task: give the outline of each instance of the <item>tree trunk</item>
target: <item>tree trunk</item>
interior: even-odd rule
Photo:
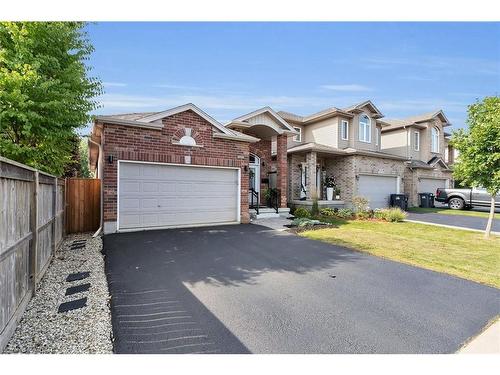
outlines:
[[[484,237],[487,239],[490,237],[490,234],[494,216],[495,210],[495,196],[493,195],[491,195],[490,211],[486,228]]]

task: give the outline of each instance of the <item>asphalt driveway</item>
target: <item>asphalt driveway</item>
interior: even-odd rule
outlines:
[[[104,239],[107,272],[112,299],[111,303],[116,352],[122,353],[454,353],[466,339],[479,332],[500,310],[500,290],[446,275],[413,267],[256,225],[235,225],[207,228],[179,229],[106,235]]]
[[[431,223],[448,225],[472,229],[485,230],[487,223],[487,218],[469,216],[432,213],[409,212],[407,219],[426,222]],[[500,219],[493,219],[492,231],[496,232],[500,232]],[[498,213],[494,216],[497,217]]]

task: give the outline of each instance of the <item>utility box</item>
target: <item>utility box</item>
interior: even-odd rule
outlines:
[[[393,207],[398,207],[402,209],[400,210],[406,211],[408,207],[408,197],[404,194],[391,194],[390,197],[390,206]]]
[[[432,193],[419,193],[420,204],[419,207],[424,208],[434,208],[434,194]]]

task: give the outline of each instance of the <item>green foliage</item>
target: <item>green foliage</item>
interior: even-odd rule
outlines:
[[[314,217],[318,216],[319,212],[318,199],[314,197],[311,211],[311,215]]]
[[[453,173],[455,178],[466,186],[483,187],[492,195],[496,195],[500,190],[500,97],[488,97],[469,106],[467,123],[468,129],[460,129],[454,132],[452,138],[451,143],[454,148],[458,150],[459,154],[455,164]]]
[[[328,188],[334,188],[336,184],[334,176],[327,176],[325,180],[325,186]]]
[[[372,210],[367,210],[363,211],[360,211],[356,212],[356,218],[360,220],[365,220],[370,219],[374,217],[374,211]]]
[[[330,208],[326,207],[327,208],[322,208],[320,211],[320,215],[322,216],[329,217],[333,217],[337,216],[337,213],[335,209]]]
[[[353,212],[351,209],[345,208],[341,208],[336,212],[336,216],[340,217],[338,218],[347,219],[352,218],[354,213]]]
[[[311,216],[311,215],[310,211],[305,208],[301,207],[297,207],[294,212],[294,216],[297,218],[310,218]]]
[[[89,167],[88,138],[83,136],[80,140],[79,145],[79,176],[84,178],[88,178],[92,177]]]
[[[94,98],[102,93],[102,86],[99,80],[89,76],[89,68],[86,64],[93,49],[84,30],[85,23],[77,22],[0,22],[0,154],[4,156],[54,174],[61,175],[73,158],[73,140],[77,129],[91,121],[90,112],[99,106]]]
[[[401,222],[407,217],[407,213],[402,210],[398,207],[394,207],[390,208],[377,210],[374,213],[374,217],[378,219],[384,220],[390,222]]]
[[[357,196],[352,199],[352,203],[354,207],[354,211],[357,213],[367,211],[368,209],[368,204],[369,202],[367,198],[359,196]]]

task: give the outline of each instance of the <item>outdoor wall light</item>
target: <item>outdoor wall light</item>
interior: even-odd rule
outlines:
[[[263,160],[261,164],[264,168],[265,166],[265,162]]]
[[[246,164],[244,167],[244,171],[247,172],[248,172],[248,167]]]
[[[113,164],[114,159],[113,155],[109,155],[108,158],[108,162],[109,164]]]

